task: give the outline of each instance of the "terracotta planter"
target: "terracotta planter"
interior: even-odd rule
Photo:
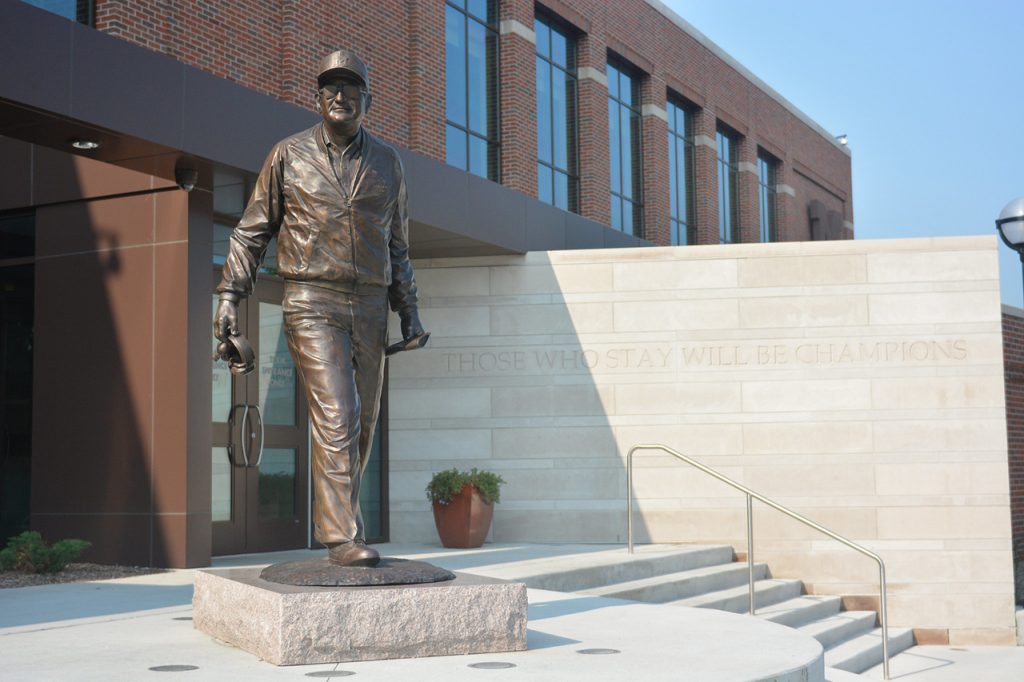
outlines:
[[[493,504],[485,504],[476,488],[472,486],[466,486],[447,504],[435,500],[432,504],[435,524],[443,546],[449,548],[476,548],[482,545],[490,527],[493,514]]]

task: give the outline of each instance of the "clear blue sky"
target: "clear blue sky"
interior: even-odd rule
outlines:
[[[1024,195],[1024,0],[663,0],[667,5],[831,133],[848,134],[853,157],[853,204],[857,239],[994,234],[994,219],[1009,200]],[[1021,266],[1017,255],[1000,243],[1001,300],[1020,307],[1022,300]]]

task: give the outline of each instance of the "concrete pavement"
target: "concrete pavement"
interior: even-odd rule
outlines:
[[[233,680],[330,679],[353,675],[366,680],[599,680],[636,679],[710,681],[768,679],[834,679],[820,668],[820,647],[814,640],[782,626],[725,612],[648,604],[531,589],[527,652],[288,667],[278,668],[194,630],[190,619],[193,570],[183,570],[103,582],[54,585],[0,591],[0,679],[9,680],[136,680],[144,679]],[[581,566],[622,559],[623,547],[584,545],[488,545],[476,551],[392,544],[379,546],[383,554],[429,561],[453,570],[511,579],[536,572],[546,561],[574,562]],[[1024,680],[1024,648],[916,647],[893,660],[893,678],[915,682],[967,681],[1004,682]],[[301,551],[216,559],[217,566],[261,565],[319,554]],[[513,664],[507,668],[470,668],[475,663]],[[161,666],[195,666],[188,669],[164,672],[151,669]],[[613,649],[619,653],[583,654],[580,650]],[[642,552],[671,551],[664,547],[645,547]]]

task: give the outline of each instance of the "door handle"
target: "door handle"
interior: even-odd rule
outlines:
[[[251,407],[258,419],[259,423],[259,448],[254,466],[257,469],[260,465],[264,450],[264,440],[265,434],[264,423],[260,409],[258,405],[252,405]],[[255,436],[256,434],[252,432],[251,436]]]
[[[251,437],[246,431],[248,427],[247,425],[250,409],[254,406],[247,404],[237,404],[232,407],[228,422],[229,432],[229,442],[227,447],[230,460],[233,466],[249,468],[250,464],[248,453],[248,443]],[[238,462],[235,456],[236,444],[235,446],[234,439],[236,431],[235,426],[236,423],[235,416],[240,407],[242,410],[242,416],[238,423],[239,427],[238,432],[240,439],[240,449],[243,461],[242,464]]]
[[[247,429],[248,416],[250,411],[250,405],[246,404],[244,407],[239,431],[241,436],[241,449],[244,462],[244,466],[248,468],[250,464],[248,456],[248,449],[247,445],[249,441],[249,435],[246,433]]]

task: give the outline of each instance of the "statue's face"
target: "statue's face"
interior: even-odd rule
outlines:
[[[361,124],[362,119],[370,105],[371,97],[362,82],[356,78],[346,75],[339,75],[327,79],[319,89],[317,97],[319,109],[325,122],[336,128],[345,129],[355,132]]]

